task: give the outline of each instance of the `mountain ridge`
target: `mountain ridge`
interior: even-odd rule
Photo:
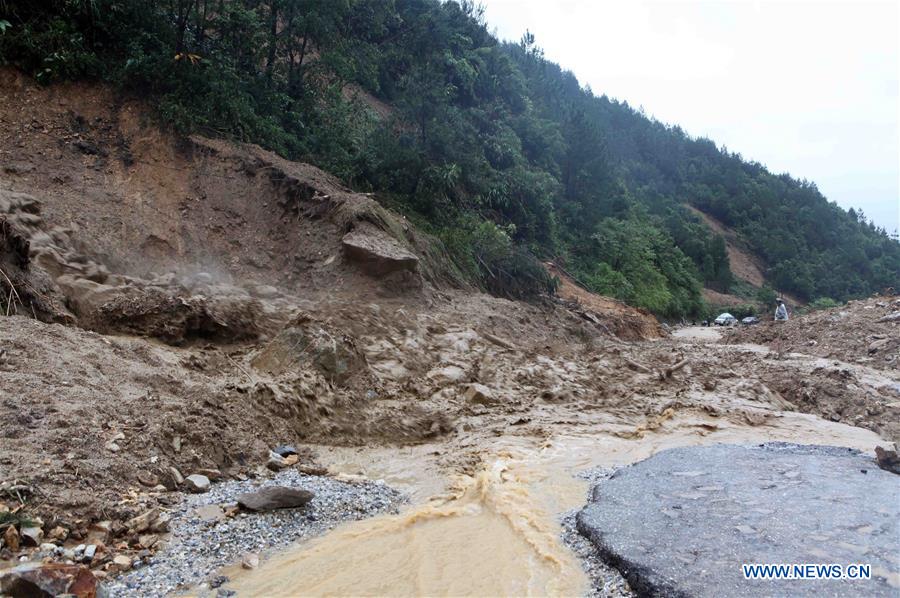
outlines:
[[[59,1],[15,8],[0,39],[3,59],[47,82],[63,79],[104,79],[127,93],[154,99],[159,120],[181,134],[199,133],[256,143],[289,159],[314,163],[358,191],[374,192],[379,201],[402,212],[442,242],[465,277],[483,289],[506,297],[527,298],[552,288],[537,259],[555,259],[592,291],[615,297],[667,319],[709,312],[701,297],[702,288],[772,301],[775,288],[803,300],[844,300],[900,285],[900,245],[852,210],[847,213],[825,199],[813,184],[776,174],[704,139],[646,117],[642,112],[583,87],[572,73],[545,59],[533,36],[527,33],[519,44],[498,42],[475,3],[428,0],[352,0],[327,4],[305,0],[230,0],[213,5],[205,0],[187,0],[170,5],[100,0],[87,8]],[[689,210],[690,205],[736,232],[763,267],[764,285],[745,285],[733,275],[726,240]]]

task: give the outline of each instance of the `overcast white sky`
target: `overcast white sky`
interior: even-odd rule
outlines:
[[[488,24],[502,39],[517,40],[529,28],[549,59],[572,71],[596,93],[624,100],[666,123],[679,124],[692,136],[704,136],[776,171],[813,181],[824,195],[844,207],[862,207],[867,216],[891,232],[900,227],[900,132],[898,128],[898,76],[900,69],[900,1],[723,0],[713,1],[623,0],[482,0]]]

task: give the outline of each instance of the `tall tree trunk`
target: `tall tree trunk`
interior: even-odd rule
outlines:
[[[298,69],[302,68],[303,62],[305,57],[308,39],[308,26],[304,31],[299,60],[298,65]]]
[[[269,43],[266,68],[266,76],[267,80],[271,81],[276,57],[277,41],[278,7],[278,0],[271,0],[269,7],[270,9],[270,20]]]
[[[197,41],[198,47],[202,47],[205,40],[206,27],[209,4],[209,0],[203,0],[203,7],[201,12],[198,5],[197,16]]]
[[[177,6],[176,29],[176,42],[175,55],[181,54],[184,51],[186,30],[190,15],[195,5],[199,0],[178,0]]]

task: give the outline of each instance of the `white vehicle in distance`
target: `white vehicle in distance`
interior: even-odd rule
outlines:
[[[714,320],[714,324],[718,326],[730,326],[736,324],[737,320],[734,316],[726,312],[721,314]]]

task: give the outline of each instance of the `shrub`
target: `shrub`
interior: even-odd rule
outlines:
[[[824,309],[828,309],[840,306],[842,304],[829,297],[820,297],[813,301],[808,305],[808,309],[811,311]]]
[[[526,248],[513,242],[508,231],[492,222],[469,216],[460,219],[455,225],[443,229],[437,233],[456,263],[469,279],[475,281],[484,290],[494,295],[514,299],[532,299],[555,292],[558,282]]]

